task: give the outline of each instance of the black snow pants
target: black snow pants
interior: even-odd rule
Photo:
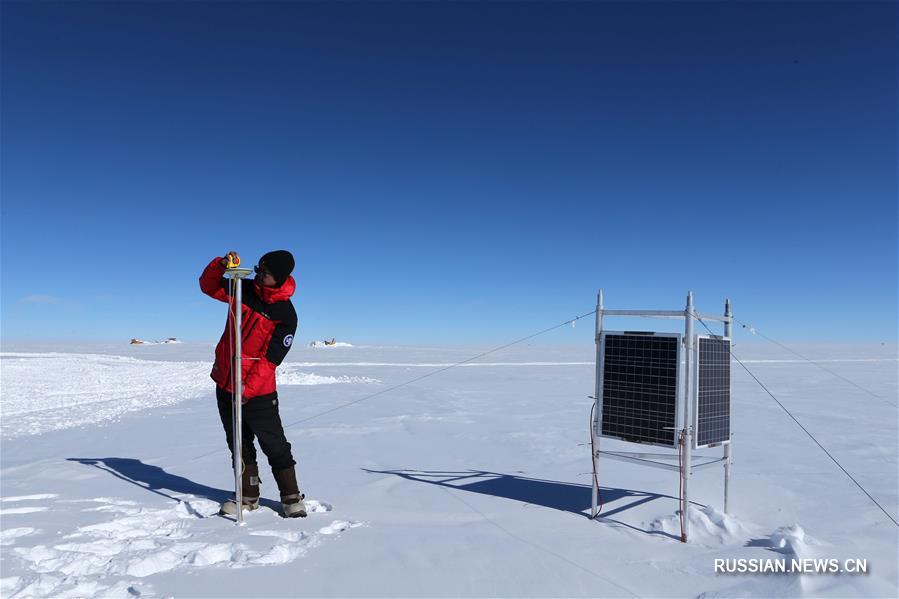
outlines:
[[[291,445],[286,439],[279,413],[277,393],[254,398],[242,405],[242,457],[245,465],[258,463],[254,439],[258,438],[260,446],[273,470],[280,470],[293,467],[296,463],[292,456]],[[233,394],[216,387],[216,394],[219,413],[226,435],[227,444],[232,455],[233,464],[233,431],[232,408]]]

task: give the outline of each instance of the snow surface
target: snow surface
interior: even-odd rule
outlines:
[[[599,462],[604,505],[601,519],[587,520],[590,501],[589,414],[593,384],[593,348],[518,346],[396,389],[387,389],[478,354],[483,348],[331,347],[324,362],[318,348],[295,347],[279,370],[282,419],[293,447],[310,514],[305,520],[279,517],[276,487],[262,461],[263,508],[247,515],[243,528],[216,513],[234,484],[209,377],[213,344],[184,344],[154,346],[38,345],[4,347],[0,359],[0,594],[4,597],[536,596],[765,597],[776,596],[893,597],[897,596],[897,529],[738,365],[733,370],[735,445],[730,514],[722,513],[723,477],[718,469],[699,471],[691,478],[691,544],[678,543],[676,474],[612,461]],[[895,346],[804,347],[797,350],[867,390],[861,389],[776,347],[746,343],[735,348],[750,368],[892,515],[897,518],[897,362]],[[868,575],[714,574],[714,558],[867,558]],[[602,439],[604,449],[641,450],[640,446]],[[310,420],[314,416],[382,391],[370,399]]]
[[[141,360],[134,357],[86,354],[1,352],[0,357],[0,377],[3,381],[3,400],[0,404],[0,414],[3,418],[2,433],[5,438],[117,420],[126,413],[170,405],[208,393],[212,362],[182,362]],[[351,376],[323,376],[301,370],[299,365],[285,364],[276,372],[279,385],[314,385],[352,383],[379,383],[375,378]]]

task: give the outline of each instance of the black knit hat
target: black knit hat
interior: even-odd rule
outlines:
[[[259,259],[259,264],[267,269],[276,280],[276,285],[280,287],[287,279],[294,269],[295,263],[293,256],[289,251],[283,250],[276,250],[265,254]]]

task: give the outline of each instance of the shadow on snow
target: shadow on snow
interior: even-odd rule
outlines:
[[[221,503],[235,495],[232,491],[211,487],[171,473],[157,466],[146,464],[137,459],[127,458],[109,457],[105,458],[67,458],[67,461],[76,462],[102,470],[118,478],[141,488],[178,502],[183,500],[169,493],[194,496]],[[281,513],[280,503],[260,497],[260,504]]]
[[[527,506],[539,506],[570,513],[587,518],[592,504],[592,486],[491,472],[470,470],[464,471],[373,470],[364,469],[367,473],[393,475],[412,481],[436,485],[446,488],[494,496],[519,502]],[[648,534],[655,534],[676,539],[676,537],[662,531],[645,530],[609,517],[661,498],[677,499],[671,496],[627,489],[601,487],[603,509],[597,520],[615,524]]]

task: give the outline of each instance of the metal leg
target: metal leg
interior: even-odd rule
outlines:
[[[598,481],[599,437],[602,413],[601,386],[600,366],[601,348],[600,344],[603,318],[603,298],[602,289],[598,291],[595,327],[595,341],[596,345],[594,403],[591,430],[592,466],[594,475],[592,481],[592,501],[591,518],[596,518],[598,514],[599,485]]]
[[[725,472],[724,489],[724,512],[725,514],[729,513],[729,489],[732,463],[731,448],[733,436],[731,434],[731,442],[726,444],[724,447],[724,468]]]
[[[724,447],[724,455],[725,461],[724,468],[725,472],[724,489],[724,514],[729,513],[729,492],[732,462],[733,433],[731,432],[729,442]],[[724,337],[732,341],[732,306],[728,297],[725,301]],[[729,393],[731,405],[729,407],[729,413],[732,423],[732,394]]]
[[[684,399],[684,417],[683,421],[684,435],[684,442],[683,453],[684,457],[683,474],[683,507],[684,533],[682,541],[686,543],[689,537],[690,528],[689,517],[689,482],[692,470],[692,423],[690,419],[690,408],[692,401],[692,383],[693,319],[693,294],[689,291],[685,313],[685,339],[686,349],[685,354]]]

